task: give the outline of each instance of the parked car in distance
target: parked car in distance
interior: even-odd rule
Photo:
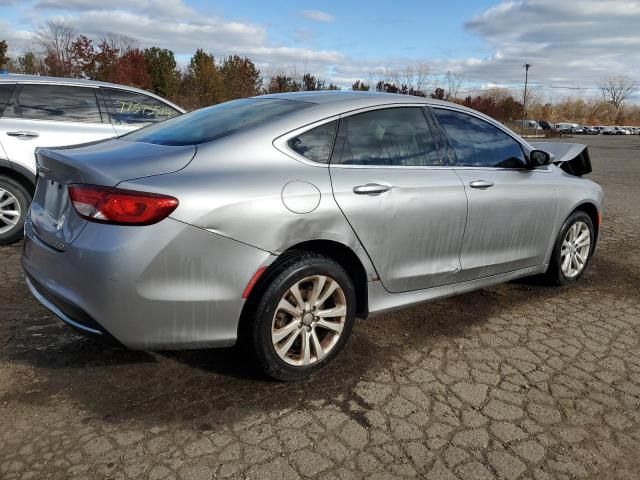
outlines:
[[[24,220],[34,191],[36,174],[35,149],[41,146],[55,147],[96,141],[123,134],[147,125],[184,113],[180,107],[151,93],[131,87],[87,80],[20,75],[2,74],[0,78],[0,245],[16,241],[22,237]]]
[[[527,131],[535,133],[541,133],[543,129],[542,128],[537,121],[533,120],[516,120],[512,122],[514,126]]]
[[[542,129],[546,131],[555,131],[556,129],[555,125],[550,122],[542,120],[538,120],[537,122]]]
[[[584,134],[589,135],[598,135],[599,133],[598,129],[596,127],[592,126],[584,126],[583,129]]]
[[[579,126],[578,124],[572,123],[559,123],[555,125],[557,129],[560,133],[567,134],[573,134],[575,131]]]
[[[47,148],[36,151],[40,177],[26,227],[22,261],[30,290],[37,299],[67,323],[86,333],[112,338],[133,349],[222,347],[243,341],[264,373],[283,381],[307,377],[335,357],[349,337],[355,316],[363,317],[535,274],[543,274],[550,284],[571,284],[581,277],[596,247],[603,193],[598,185],[581,176],[591,170],[587,146],[555,142],[531,144],[488,116],[456,104],[406,95],[360,92],[300,92],[236,100],[192,112],[114,139],[72,148]]]
[[[623,127],[619,126],[615,126],[614,128],[613,126],[616,135],[627,135],[630,133]]]
[[[603,135],[617,135],[618,133],[615,129],[614,127],[607,126],[602,128],[601,133]]]

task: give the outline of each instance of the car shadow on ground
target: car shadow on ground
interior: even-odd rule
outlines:
[[[450,298],[356,322],[352,336],[345,349],[329,366],[306,381],[291,383],[270,381],[258,373],[243,350],[238,348],[159,352],[139,352],[100,344],[77,335],[50,316],[42,315],[32,326],[41,326],[47,330],[46,335],[33,337],[24,329],[12,332],[15,337],[0,350],[0,359],[37,367],[37,378],[16,382],[11,390],[0,396],[0,401],[39,404],[65,399],[79,405],[90,414],[114,422],[130,420],[153,424],[190,421],[217,422],[255,412],[279,411],[286,408],[295,408],[311,401],[329,401],[347,410],[349,402],[359,402],[353,393],[354,387],[364,376],[373,378],[391,371],[395,362],[413,350],[424,351],[443,337],[464,337],[468,329],[482,324],[506,308],[510,309],[533,299],[543,301],[562,294],[563,290],[526,285],[511,285],[507,284]]]

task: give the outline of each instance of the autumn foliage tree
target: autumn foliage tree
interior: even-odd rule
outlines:
[[[174,54],[171,50],[154,47],[144,49],[144,62],[151,81],[151,89],[158,94],[164,97],[174,97],[178,92],[181,76],[180,71],[178,70]]]

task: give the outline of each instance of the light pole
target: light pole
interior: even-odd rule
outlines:
[[[525,84],[524,88],[523,109],[523,113],[522,126],[523,130],[525,128],[526,112],[527,90],[528,78],[528,71],[531,66],[532,65],[528,63],[524,65],[525,71]]]

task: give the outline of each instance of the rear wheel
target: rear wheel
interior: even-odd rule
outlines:
[[[22,238],[25,218],[31,201],[31,196],[27,190],[19,183],[9,177],[0,176],[0,245],[9,244],[17,241]]]
[[[589,215],[581,211],[575,211],[566,221],[561,229],[555,244],[548,270],[546,276],[550,283],[557,285],[565,285],[577,281],[583,274],[590,260],[593,250],[595,237],[593,224]]]
[[[345,344],[350,334],[355,314],[355,290],[352,280],[340,265],[328,258],[313,254],[303,254],[281,265],[266,288],[256,308],[250,327],[251,347],[263,371],[275,379],[288,381],[302,379],[323,367],[335,357]]]

